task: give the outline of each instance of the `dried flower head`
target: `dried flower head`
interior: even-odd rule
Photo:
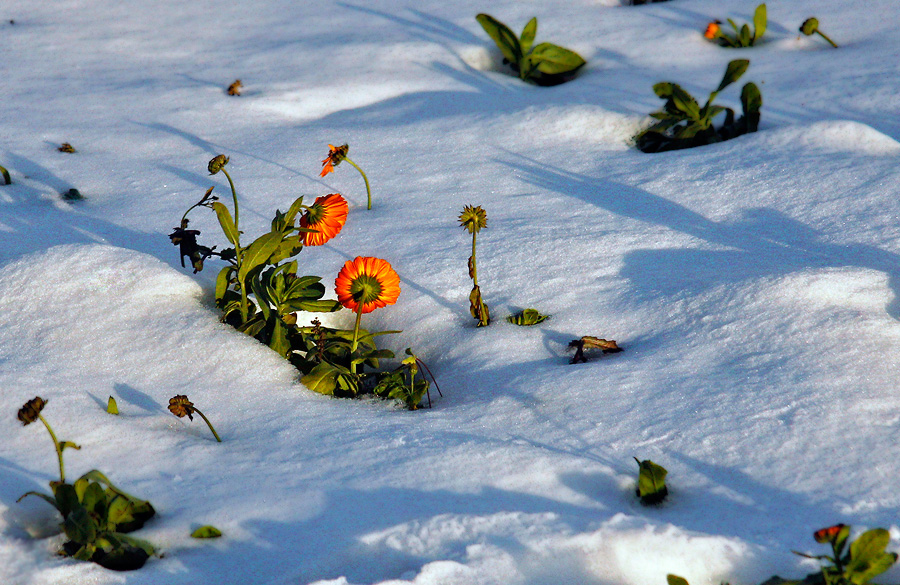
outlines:
[[[227,94],[233,96],[241,96],[241,89],[243,85],[240,79],[236,79],[227,89]]]
[[[74,147],[69,143],[65,142],[60,145],[57,150],[61,152],[68,153],[75,153],[76,151]]]
[[[816,17],[811,17],[804,21],[799,29],[804,35],[810,36],[817,31],[819,22]]]
[[[708,24],[704,34],[705,39],[713,40],[719,36],[721,29],[721,21],[716,20]]]
[[[46,404],[46,401],[40,397],[35,397],[24,404],[22,408],[18,412],[18,419],[25,425],[27,425],[38,420],[41,412]]]
[[[345,144],[337,147],[329,144],[329,152],[327,157],[322,161],[323,167],[320,176],[323,177],[334,171],[333,167],[338,165],[347,157],[349,150],[349,145]]]
[[[400,280],[398,275],[387,261],[372,257],[357,257],[351,261],[347,261],[336,279],[335,284],[338,301],[345,307],[354,311],[359,309],[361,313],[368,313],[376,309],[395,303],[400,293]]]
[[[170,399],[168,409],[176,416],[180,418],[186,416],[191,420],[193,420],[193,414],[196,410],[186,395],[176,395]]]
[[[833,543],[845,526],[844,524],[840,524],[817,530],[814,534],[814,538],[817,543]]]
[[[208,170],[210,175],[214,175],[218,173],[229,162],[229,158],[222,154],[220,154],[215,157],[211,159],[208,165]]]
[[[339,194],[331,194],[324,196],[318,197],[300,219],[300,227],[318,230],[314,232],[302,232],[303,244],[309,246],[323,245],[338,234],[345,224],[349,209],[347,201]]]
[[[482,228],[486,228],[487,219],[485,210],[479,206],[474,207],[466,205],[459,217],[460,225],[468,230],[472,234],[478,233]]]

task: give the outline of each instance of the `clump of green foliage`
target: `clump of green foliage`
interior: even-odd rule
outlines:
[[[740,59],[729,62],[720,84],[710,95],[705,104],[701,107],[696,99],[678,84],[665,82],[655,84],[652,89],[665,103],[662,110],[650,114],[657,122],[634,137],[636,145],[642,152],[653,153],[695,147],[728,140],[746,133],[757,131],[760,119],[760,110],[762,106],[762,97],[757,86],[751,82],[744,85],[741,92],[743,115],[736,119],[734,109],[712,104],[720,92],[743,76],[750,64],[748,60]],[[719,127],[714,126],[714,119],[724,112],[725,118]]]
[[[557,85],[571,79],[574,75],[586,62],[580,55],[568,49],[547,42],[534,45],[537,29],[537,19],[532,17],[518,37],[510,28],[490,15],[482,13],[477,15],[476,19],[485,31],[494,41],[502,53],[504,59],[522,80],[545,86]]]
[[[709,24],[704,36],[709,39],[718,42],[721,46],[735,48],[744,48],[754,46],[763,36],[767,27],[767,11],[766,4],[762,3],[756,8],[753,19],[754,29],[751,31],[749,24],[744,24],[740,27],[731,19],[726,19],[734,31],[733,35],[725,33],[721,30],[720,21],[715,21]]]

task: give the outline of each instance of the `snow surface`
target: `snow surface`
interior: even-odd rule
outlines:
[[[838,522],[890,529],[894,551],[900,540],[900,366],[900,90],[900,4],[894,0],[770,0],[766,41],[754,49],[726,50],[705,42],[700,33],[711,18],[750,20],[756,1],[679,0],[630,8],[612,0],[458,0],[156,2],[6,0],[0,7],[0,159],[15,183],[0,187],[0,432],[0,579],[2,585],[178,584],[664,585],[666,573],[681,574],[693,584],[756,584],[774,574],[799,578],[817,566],[789,552],[823,553],[811,531]],[[369,329],[403,329],[384,343],[398,352],[410,345],[432,367],[443,393],[432,409],[411,413],[385,402],[334,400],[306,391],[292,368],[262,345],[218,322],[211,300],[216,262],[197,276],[184,269],[166,235],[209,185],[227,196],[224,176],[207,177],[206,163],[224,152],[241,197],[244,232],[258,235],[297,196],[343,192],[352,204],[348,223],[338,239],[300,254],[303,270],[330,285],[344,261],[358,255],[387,258],[402,277],[399,303],[366,316]],[[46,489],[57,468],[50,442],[37,424],[23,429],[14,413],[35,394],[50,400],[45,415],[60,436],[84,447],[65,454],[70,477],[98,467],[123,489],[152,501],[159,514],[138,533],[165,553],[136,572],[120,573],[53,555],[61,543],[49,505],[21,493]],[[648,156],[627,142],[661,104],[651,84],[675,80],[703,100],[735,57],[752,60],[748,73],[718,101],[736,107],[740,84],[755,80],[764,97],[761,131],[715,146]],[[504,73],[498,53],[473,17],[485,11],[518,29],[533,15],[539,18],[538,38],[576,49],[589,63],[574,82],[551,88],[531,87]],[[490,221],[479,239],[480,282],[496,323],[478,330],[467,313],[469,240],[455,219],[465,204],[483,205]],[[633,455],[668,467],[671,497],[659,508],[642,508],[633,495],[637,467]],[[367,212],[361,178],[346,164],[324,179],[317,176],[328,145],[346,142],[373,184],[374,208]],[[626,352],[568,366],[566,344],[584,334],[616,339]],[[225,442],[216,444],[201,421],[176,420],[164,407],[174,394],[186,394],[212,419]],[[553,315],[534,328],[514,328],[501,317],[525,306]],[[190,215],[205,244],[224,244],[213,216],[201,208]],[[795,31],[812,14],[841,49]],[[218,541],[193,541],[190,530],[208,522],[225,532]],[[229,98],[223,88],[240,77],[244,95]],[[59,194],[74,186],[86,199],[69,204]],[[120,417],[105,414],[109,395],[118,398]],[[897,566],[878,581],[900,582]],[[62,141],[76,146],[75,155],[56,151]]]

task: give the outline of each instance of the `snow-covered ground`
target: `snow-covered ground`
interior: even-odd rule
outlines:
[[[15,183],[0,187],[0,580],[3,585],[180,584],[664,585],[667,572],[704,584],[754,585],[774,574],[799,578],[817,567],[790,552],[824,553],[811,531],[838,522],[891,530],[891,551],[900,548],[900,90],[900,4],[893,0],[770,0],[766,41],[753,49],[719,49],[700,35],[711,18],[751,20],[755,0],[679,0],[636,7],[586,0],[155,1],[6,0],[0,7],[0,159]],[[207,176],[207,161],[225,153],[242,202],[242,229],[255,236],[297,196],[342,192],[352,204],[348,223],[337,239],[299,254],[303,273],[321,275],[329,290],[343,262],[358,255],[386,258],[400,274],[402,293],[397,304],[365,316],[368,329],[403,329],[382,342],[399,353],[410,345],[430,365],[444,393],[431,410],[408,412],[383,401],[334,400],[305,390],[292,367],[264,346],[220,323],[211,299],[217,261],[197,276],[182,268],[167,235],[209,186],[228,194],[223,175]],[[51,507],[35,498],[15,503],[26,490],[45,490],[57,472],[53,448],[40,425],[21,427],[16,410],[36,394],[50,401],[44,413],[59,435],[84,447],[65,454],[70,477],[98,467],[125,490],[150,500],[159,512],[138,534],[164,552],[139,571],[124,574],[53,555],[62,542]],[[627,143],[662,103],[650,89],[658,81],[677,81],[703,101],[734,58],[750,58],[749,72],[717,101],[738,108],[739,85],[754,80],[764,95],[760,132],[714,146],[647,156]],[[486,11],[517,30],[537,15],[539,38],[575,49],[589,61],[575,81],[549,89],[527,85],[504,73],[499,54],[473,17]],[[466,204],[483,206],[490,218],[479,238],[479,281],[496,322],[478,330],[467,311],[469,237],[455,219]],[[634,497],[635,455],[667,467],[671,496],[661,507],[643,508]],[[626,351],[572,366],[565,345],[583,334],[615,339]],[[327,145],[345,143],[372,183],[375,207],[367,212],[361,177],[346,164],[319,179]],[[165,408],[174,394],[186,394],[213,421],[225,442],[217,444],[200,420],[175,419]],[[532,306],[553,317],[532,329],[508,325],[502,316]],[[212,213],[191,213],[203,244],[225,244]],[[840,48],[796,32],[802,20],[814,15]],[[189,533],[202,523],[218,526],[225,538],[195,541]],[[230,98],[223,90],[239,77],[244,95]],[[59,196],[72,187],[86,198],[70,204]],[[104,412],[110,394],[118,400],[120,417]],[[346,310],[330,322],[353,326]],[[897,566],[879,581],[900,582]],[[56,151],[64,141],[78,149],[73,155]]]

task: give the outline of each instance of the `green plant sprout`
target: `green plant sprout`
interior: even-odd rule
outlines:
[[[12,184],[11,176],[6,168],[2,166],[0,166],[0,176],[2,176],[6,185],[8,185]]]
[[[489,15],[483,13],[477,15],[476,19],[485,31],[494,41],[504,57],[504,63],[508,63],[522,80],[532,82],[538,85],[556,85],[569,80],[586,62],[580,55],[568,49],[549,43],[543,43],[533,46],[537,30],[537,19],[533,18],[526,24],[520,36],[515,35],[509,27]]]
[[[193,414],[197,414],[205,421],[217,442],[222,442],[221,439],[213,426],[206,416],[198,409],[194,405],[185,395],[176,395],[170,399],[168,409],[177,417],[182,418],[186,416],[193,421]]]
[[[531,308],[527,308],[515,314],[507,316],[506,319],[509,323],[520,326],[531,326],[540,323],[549,318],[549,316],[541,314],[538,310]]]
[[[107,414],[118,415],[119,413],[116,400],[111,396],[109,396],[107,407]]]
[[[653,89],[657,96],[666,101],[662,110],[650,114],[657,122],[634,137],[636,145],[642,152],[653,153],[695,147],[731,139],[746,133],[758,131],[762,97],[756,85],[750,81],[742,87],[741,98],[743,115],[736,120],[733,109],[715,105],[712,102],[720,92],[739,79],[746,71],[750,64],[748,60],[740,59],[729,62],[724,75],[717,89],[712,92],[703,106],[677,83],[665,82],[654,84]],[[720,128],[715,128],[713,120],[724,111],[725,119]]]
[[[347,157],[349,150],[348,143],[338,147],[329,144],[329,152],[326,158],[322,162],[323,168],[320,174],[321,178],[334,171],[334,166],[338,166],[341,162],[346,161],[356,169],[361,175],[364,181],[367,192],[367,210],[371,210],[372,206],[372,199],[370,185],[365,172],[355,163]]]
[[[106,568],[123,571],[138,569],[154,554],[154,547],[145,541],[123,534],[141,528],[145,522],[156,514],[150,502],[133,497],[114,486],[106,476],[97,470],[88,471],[72,484],[66,483],[62,456],[65,448],[80,448],[73,443],[58,440],[41,413],[47,401],[37,397],[27,402],[19,411],[18,418],[25,426],[40,419],[50,434],[56,447],[60,470],[60,481],[50,481],[51,495],[33,491],[25,492],[18,501],[30,495],[41,498],[57,509],[63,520],[60,526],[68,539],[63,545],[62,554],[79,560],[92,561]]]
[[[634,458],[639,466],[639,475],[636,493],[643,505],[653,505],[661,503],[669,493],[665,481],[667,470],[661,466],[649,460],[642,461]]]
[[[731,19],[726,19],[734,30],[734,35],[729,35],[721,30],[721,21],[716,20],[708,24],[704,37],[710,40],[717,41],[721,46],[735,48],[751,47],[762,38],[766,30],[767,24],[767,13],[766,4],[762,3],[756,8],[753,19],[754,29],[752,33],[748,24],[744,24],[740,27]]]
[[[472,236],[472,253],[468,261],[468,271],[474,285],[469,297],[470,303],[470,312],[473,318],[478,320],[477,327],[484,327],[489,325],[490,321],[489,308],[483,301],[477,277],[476,248],[477,233],[486,226],[487,222],[486,212],[479,206],[465,206],[459,218],[460,225],[469,231]]]
[[[836,49],[839,46],[827,36],[818,29],[819,22],[816,17],[811,17],[804,21],[799,29],[800,32],[807,36],[811,36],[813,34],[818,34]]]

